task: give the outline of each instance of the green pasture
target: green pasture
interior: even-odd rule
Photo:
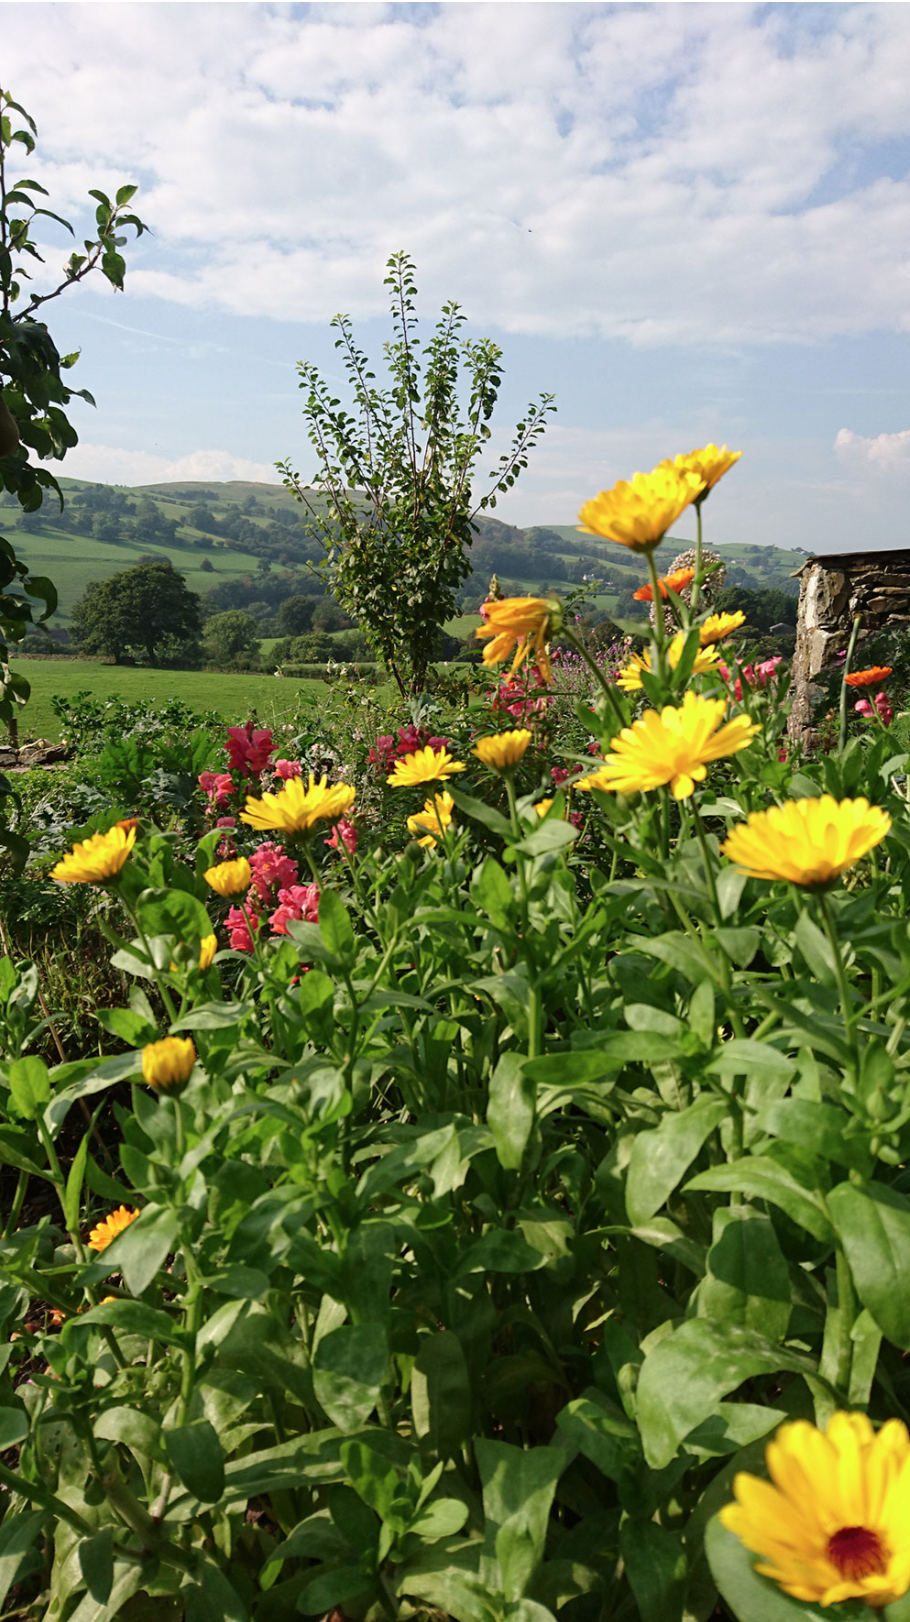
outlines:
[[[61,731],[50,701],[56,696],[71,698],[83,690],[100,699],[121,698],[128,702],[154,705],[176,698],[197,709],[218,711],[228,724],[241,724],[252,710],[261,725],[281,723],[299,704],[314,704],[326,688],[319,681],[282,678],[261,674],[228,674],[117,666],[89,661],[22,659],[15,661],[15,669],[31,682],[31,698],[20,719],[20,740],[41,737],[57,742]]]

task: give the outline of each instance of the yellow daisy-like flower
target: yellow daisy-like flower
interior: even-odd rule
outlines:
[[[592,773],[578,780],[573,786],[576,790],[589,791],[595,789],[605,792],[611,791],[614,786],[611,778],[607,772],[606,767],[602,766]]]
[[[561,618],[561,605],[554,600],[526,597],[487,601],[484,605],[485,623],[474,633],[478,639],[493,638],[483,650],[483,663],[488,666],[503,662],[516,649],[512,670],[512,675],[532,652],[544,679],[550,682],[552,674],[547,652],[547,640],[558,629]]]
[[[209,868],[203,875],[206,882],[222,897],[227,898],[240,894],[249,889],[252,879],[250,863],[246,858],[240,858],[223,862]]]
[[[88,1243],[90,1248],[101,1252],[140,1215],[139,1210],[130,1210],[122,1205],[90,1231]]]
[[[633,654],[629,662],[621,671],[616,679],[617,685],[627,692],[636,691],[642,689],[641,672],[650,673],[652,669],[650,651],[646,649],[641,654]],[[703,674],[714,668],[718,663],[719,657],[717,650],[712,647],[702,647],[696,654],[692,670],[693,675]],[[684,633],[680,632],[672,639],[667,650],[670,667],[675,670],[681,658],[686,638]]]
[[[732,613],[718,613],[710,614],[699,629],[701,647],[704,648],[725,638],[746,623],[746,615],[741,611],[736,611]]]
[[[624,794],[647,791],[668,783],[675,798],[684,799],[693,793],[695,782],[704,780],[708,763],[740,751],[748,745],[759,728],[746,716],[739,716],[721,726],[727,701],[706,698],[689,690],[680,708],[665,706],[660,713],[651,710],[612,740],[612,751],[596,775],[606,780],[590,786],[606,787]]]
[[[317,781],[311,772],[305,789],[301,778],[290,778],[277,793],[267,793],[260,799],[249,797],[239,820],[258,830],[278,830],[290,835],[307,834],[319,820],[336,820],[350,809],[356,797],[356,789],[343,783],[328,787],[325,774]]]
[[[217,950],[217,938],[214,933],[201,939],[198,967],[201,972],[206,972],[211,965]]]
[[[486,766],[499,771],[509,770],[521,761],[532,739],[532,732],[527,729],[516,729],[487,737],[478,741],[472,753]]]
[[[771,1482],[743,1472],[733,1478],[735,1501],[719,1511],[722,1524],[762,1559],[754,1568],[797,1600],[828,1606],[857,1598],[877,1610],[903,1596],[910,1585],[910,1438],[903,1422],[891,1419],[877,1432],[862,1412],[835,1412],[824,1433],[805,1420],[783,1425],[765,1451]]]
[[[688,453],[677,455],[670,464],[680,471],[691,473],[697,477],[702,488],[695,499],[700,500],[708,493],[725,473],[740,459],[742,452],[730,452],[726,445],[719,447],[712,443],[706,446]]]
[[[881,842],[890,830],[891,819],[888,813],[861,798],[836,801],[831,795],[791,801],[766,811],[750,813],[746,823],[733,827],[720,850],[753,878],[780,879],[810,888],[827,885]]]
[[[135,843],[137,827],[133,824],[127,828],[117,824],[106,833],[96,833],[87,840],[76,844],[71,851],[59,861],[50,873],[51,878],[67,883],[103,882],[117,876],[125,864]]]
[[[445,747],[435,750],[430,745],[397,759],[393,772],[385,779],[389,785],[398,787],[419,785],[428,782],[447,779],[455,773],[466,770],[464,763],[458,762],[450,755]]]
[[[700,494],[703,485],[695,473],[679,469],[667,460],[648,474],[636,473],[631,481],[619,481],[610,491],[602,492],[584,504],[580,512],[580,530],[619,542],[636,552],[646,552],[655,547],[678,517]]]
[[[188,1079],[196,1060],[196,1051],[192,1038],[179,1038],[170,1036],[144,1046],[142,1060],[142,1072],[144,1081],[151,1087],[163,1091],[174,1091],[182,1087]]]
[[[546,798],[536,803],[533,807],[534,812],[539,818],[543,819],[553,804],[553,799],[552,798]]]
[[[426,848],[434,847],[438,840],[451,824],[454,810],[454,802],[451,795],[448,790],[425,801],[423,811],[407,818],[407,827],[409,832],[415,835],[419,833],[425,834],[418,841],[419,845]]]

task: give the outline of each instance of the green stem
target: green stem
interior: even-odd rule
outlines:
[[[848,720],[847,709],[848,693],[847,676],[850,672],[857,638],[862,616],[855,614],[846,659],[842,674],[842,682],[839,709],[839,752],[843,752],[846,745]]]
[[[167,983],[155,963],[148,940],[137,913],[119,891],[115,889],[115,893],[134,928],[148,960],[150,971],[160,995],[171,1024],[176,1021],[177,1015]]]
[[[707,885],[714,914],[715,925],[719,927],[722,921],[713,863],[707,841],[706,833],[697,803],[693,798],[692,807],[695,829],[701,850],[705,869]]]
[[[855,1311],[855,1302],[851,1269],[842,1248],[839,1244],[836,1250],[836,1272],[839,1314],[839,1324],[836,1373],[834,1383],[846,1401],[848,1396],[852,1366],[853,1343],[851,1338]]]
[[[657,672],[663,680],[667,676],[665,651],[664,618],[664,601],[660,590],[659,579],[654,553],[654,546],[649,546],[646,553],[652,588],[654,612],[654,639],[657,649]]]
[[[690,623],[694,620],[697,610],[702,581],[702,560],[703,540],[702,517],[702,504],[707,491],[694,503],[696,514],[697,524],[695,572],[691,585],[690,600]]]
[[[628,724],[622,710],[613,684],[608,681],[600,668],[590,655],[582,640],[567,627],[563,627],[561,634],[571,645],[583,660],[591,671],[612,708],[622,729]]]
[[[4,1240],[15,1230],[20,1216],[29,1180],[29,1173],[25,1171],[20,1171],[13,1201],[9,1216],[3,1230],[2,1236]]]
[[[845,1035],[848,1045],[852,1050],[858,1073],[860,1058],[855,1024],[856,1020],[856,1011],[828,896],[823,889],[817,892],[817,901],[825,932],[832,950],[839,993],[843,1009]]]

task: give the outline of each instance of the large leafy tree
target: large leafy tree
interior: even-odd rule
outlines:
[[[91,583],[74,607],[72,614],[74,629],[81,646],[85,652],[107,654],[118,664],[126,657],[144,654],[150,664],[158,664],[161,647],[174,642],[193,645],[201,629],[200,600],[186,585],[184,578],[167,561],[140,564],[118,573],[101,582]]]
[[[303,414],[320,463],[315,480],[307,487],[287,462],[277,464],[289,488],[308,509],[312,526],[326,547],[326,570],[335,598],[360,626],[404,693],[420,693],[440,647],[443,622],[456,612],[455,592],[471,570],[466,556],[473,537],[472,520],[514,484],[555,406],[549,393],[532,402],[479,497],[472,493],[476,464],[492,432],[490,425],[502,378],[502,352],[491,339],[471,340],[460,335],[466,318],[455,302],[445,304],[430,341],[423,349],[417,333],[415,267],[404,252],[388,261],[394,339],[384,347],[390,385],[378,388],[367,357],[356,347],[349,318],[340,314],[332,322],[353,393],[354,411],[345,409],[310,362],[299,363],[300,385],[307,393]]]

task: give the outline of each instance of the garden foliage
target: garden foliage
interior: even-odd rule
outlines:
[[[0,1599],[60,1622],[287,1622],[296,1615],[378,1620],[439,1615],[465,1622],[703,1622],[722,1614],[753,1622],[872,1616],[861,1597],[820,1609],[752,1570],[754,1557],[717,1518],[741,1473],[762,1474],[765,1444],[786,1420],[824,1426],[837,1410],[910,1418],[910,1233],[908,1047],[910,844],[906,767],[879,715],[855,724],[846,747],[806,760],[786,737],[786,673],[747,674],[732,652],[692,674],[717,627],[676,599],[683,640],[674,664],[658,625],[637,686],[618,687],[613,664],[591,660],[588,689],[560,698],[527,669],[469,707],[419,714],[372,741],[354,738],[325,782],[315,739],[284,760],[268,728],[236,726],[201,779],[197,811],[131,818],[134,803],[116,803],[54,871],[95,894],[125,996],[97,1013],[108,1052],[48,1066],[35,968],[0,958],[1,1156],[8,1192],[0,1258],[0,1308],[8,1338],[0,1396]],[[789,843],[766,824],[762,859],[791,862],[792,881],[755,877],[720,850],[746,816],[791,803]],[[555,604],[488,605],[489,626],[523,652],[557,620]],[[828,794],[842,807],[819,836],[806,804]],[[112,1102],[117,1157],[106,1159],[94,1125]],[[900,1597],[879,1615],[906,1622]]]

